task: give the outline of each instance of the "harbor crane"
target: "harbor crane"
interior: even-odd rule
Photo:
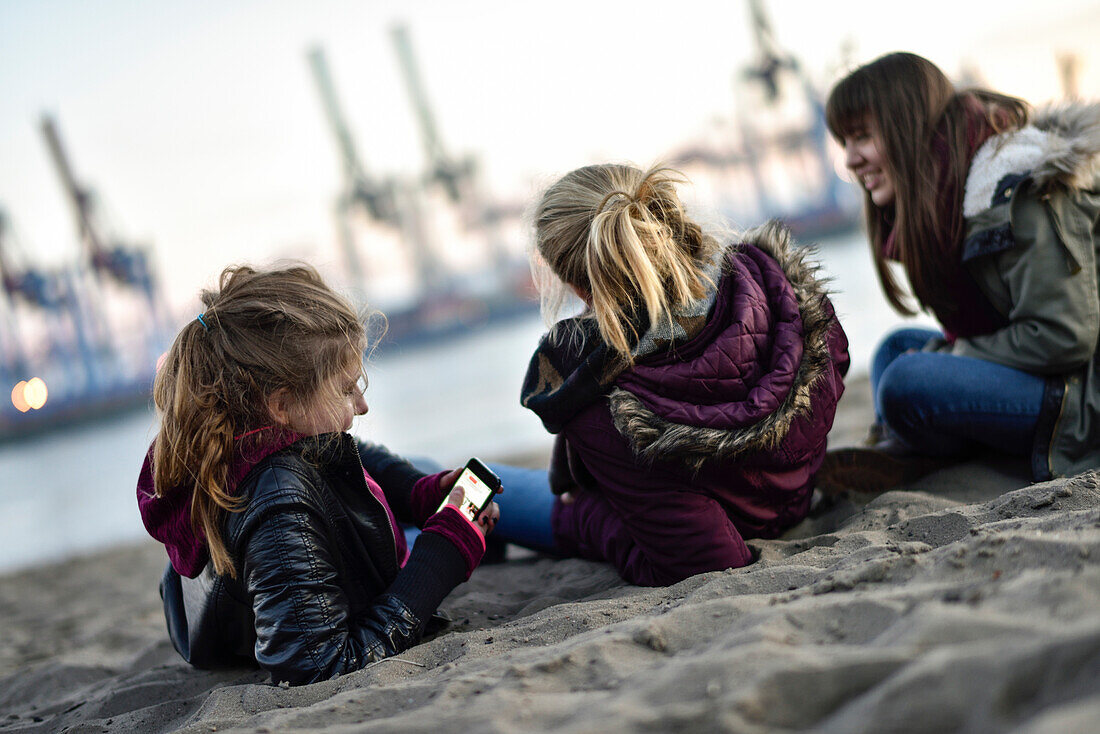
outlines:
[[[336,138],[344,171],[346,189],[344,206],[360,205],[372,219],[382,223],[396,224],[397,220],[392,186],[368,175],[359,155],[354,141],[347,126],[344,115],[337,98],[324,51],[321,47],[315,46],[308,51],[308,59],[321,99],[328,122]]]
[[[698,164],[724,176],[736,175],[738,185],[725,188],[740,200],[751,198],[755,202],[728,209],[732,218],[783,219],[797,236],[823,237],[852,228],[859,206],[835,171],[825,119],[823,99],[798,58],[780,45],[762,0],[747,0],[748,18],[754,49],[753,59],[736,73],[734,86],[736,108],[730,128],[733,133],[726,143],[701,142],[685,147],[671,157],[674,165]]]
[[[792,72],[801,77],[800,65],[794,56],[783,51],[777,41],[770,21],[760,0],[749,0],[750,19],[757,56],[756,62],[744,70],[745,77],[757,81],[764,87],[768,102],[773,103],[779,101],[781,90],[781,73]]]
[[[789,74],[797,80],[810,111],[810,124],[807,130],[790,132],[775,139],[775,143],[783,150],[789,152],[809,152],[817,164],[821,181],[824,187],[822,209],[835,210],[839,207],[841,181],[833,172],[828,149],[828,131],[825,124],[824,104],[820,94],[796,57],[780,46],[762,0],[748,0],[750,17],[757,60],[744,70],[745,78],[758,82],[764,89],[766,102],[775,106],[780,100],[782,75]]]
[[[468,156],[458,160],[448,154],[438,133],[433,112],[424,89],[407,27],[401,23],[391,27],[391,36],[408,93],[418,122],[428,166],[427,181],[441,186],[453,203],[460,207],[460,213],[467,228],[476,227],[485,234],[493,267],[499,275],[506,278],[509,265],[507,251],[497,227],[501,219],[519,213],[521,208],[504,205],[490,207],[478,190],[476,178],[477,170],[474,158]]]
[[[314,46],[306,53],[328,123],[336,139],[344,174],[344,189],[337,201],[335,215],[340,244],[349,278],[356,288],[366,292],[366,277],[352,234],[350,216],[356,210],[361,211],[376,222],[399,228],[400,218],[397,209],[395,185],[393,181],[382,181],[369,175],[360,157],[337,96],[324,51],[320,46]]]
[[[445,275],[429,245],[430,236],[419,199],[418,186],[392,179],[380,181],[369,176],[361,161],[338,100],[323,50],[315,46],[307,54],[329,123],[336,138],[344,168],[345,189],[338,199],[336,209],[337,226],[350,278],[357,288],[366,293],[367,280],[359,258],[351,227],[350,214],[360,209],[376,222],[392,227],[398,231],[408,248],[420,289],[426,292],[435,291],[444,285]]]
[[[5,212],[0,208],[0,278],[3,285],[4,297],[0,305],[0,313],[3,319],[0,323],[0,358],[0,389],[5,387],[14,379],[21,379],[27,372],[27,360],[14,309],[14,299],[22,292],[23,280],[10,264],[6,249],[9,226]]]
[[[142,294],[148,308],[151,321],[148,331],[151,344],[159,341],[159,335],[166,333],[169,327],[166,311],[152,267],[148,253],[142,248],[130,246],[116,239],[108,239],[97,220],[93,193],[77,181],[62,143],[56,122],[47,113],[41,117],[41,128],[76,222],[78,234],[88,262],[98,279],[109,279],[125,288]],[[101,312],[101,307],[94,294],[86,294],[82,307],[97,321],[105,325]],[[111,336],[104,327],[91,327],[101,347],[106,347]]]
[[[436,127],[435,118],[426,96],[406,25],[398,24],[391,27],[391,35],[405,84],[409,94],[419,126],[429,169],[428,178],[444,188],[452,202],[458,204],[468,199],[469,193],[466,189],[474,173],[475,167],[473,159],[468,157],[460,161],[453,158],[446,152]]]
[[[1082,66],[1082,60],[1079,54],[1072,52],[1064,52],[1056,54],[1056,61],[1062,94],[1065,100],[1080,100],[1080,74]]]
[[[29,356],[19,328],[17,306],[23,304],[46,316],[49,354],[61,365],[68,384],[73,385],[83,382],[91,389],[97,389],[104,384],[105,376],[100,366],[104,345],[95,342],[89,331],[89,314],[82,310],[82,302],[78,295],[78,274],[69,269],[55,272],[45,271],[17,264],[13,255],[14,244],[7,216],[0,210],[0,278],[5,296],[4,344],[6,367],[12,374],[6,376],[22,379],[30,372]],[[65,333],[71,333],[73,342],[64,338]]]

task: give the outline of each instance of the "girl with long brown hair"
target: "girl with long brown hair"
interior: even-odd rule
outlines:
[[[827,125],[845,150],[846,164],[865,191],[865,222],[880,283],[891,306],[906,315],[928,310],[940,323],[942,330],[904,329],[890,335],[876,352],[871,371],[876,417],[876,448],[831,453],[821,477],[823,483],[864,490],[880,489],[915,477],[947,460],[990,448],[1029,458],[1034,479],[1074,473],[1100,464],[1100,367],[1095,357],[1100,311],[1094,228],[1100,209],[1100,105],[1074,103],[1033,113],[1024,101],[987,90],[957,90],[937,66],[914,53],[893,53],[853,71],[833,88],[826,106]],[[907,279],[912,301],[894,275],[891,264],[899,264]]]
[[[170,561],[160,585],[171,641],[186,661],[203,668],[255,661],[277,682],[308,683],[352,671],[416,644],[443,598],[477,566],[499,513],[494,504],[473,523],[458,510],[463,490],[452,490],[458,471],[423,476],[379,447],[358,444],[347,432],[355,416],[367,413],[363,359],[366,337],[360,316],[307,265],[263,271],[244,266],[225,269],[217,289],[202,292],[204,311],[180,331],[157,374],[153,393],[161,425],[140,474],[136,497],[147,530],[165,545]],[[410,554],[397,520],[423,527]],[[381,469],[374,477],[363,469],[363,458]]]

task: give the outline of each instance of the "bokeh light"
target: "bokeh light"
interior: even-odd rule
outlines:
[[[11,394],[11,399],[14,406],[20,412],[24,413],[31,409],[24,396],[24,391],[27,385],[27,381],[19,381],[14,387]]]
[[[36,410],[42,408],[45,404],[48,398],[48,390],[46,384],[41,378],[36,377],[26,382],[23,392],[23,397],[28,406],[32,409]]]

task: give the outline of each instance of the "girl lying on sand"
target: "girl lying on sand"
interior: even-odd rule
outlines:
[[[459,471],[425,476],[376,447],[361,446],[346,432],[354,416],[367,413],[362,358],[366,339],[360,317],[307,266],[262,272],[243,266],[223,271],[218,291],[203,292],[204,312],[181,330],[156,378],[154,397],[162,424],[140,474],[136,497],[149,534],[165,544],[170,560],[160,587],[172,643],[187,661],[204,668],[255,660],[277,682],[308,683],[352,671],[417,644],[442,599],[477,567],[499,513],[494,503],[472,523],[458,508],[464,496],[460,488],[450,491]],[[397,520],[415,523],[423,529],[410,553]],[[363,469],[360,453],[387,470],[374,478]]]

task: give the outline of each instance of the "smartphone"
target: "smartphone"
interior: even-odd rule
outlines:
[[[497,491],[501,486],[501,481],[486,465],[476,458],[471,458],[457,479],[455,486],[463,488],[465,494],[459,508],[469,520],[474,521],[491,503]],[[443,509],[449,501],[449,492],[448,497],[444,499],[437,511]]]

